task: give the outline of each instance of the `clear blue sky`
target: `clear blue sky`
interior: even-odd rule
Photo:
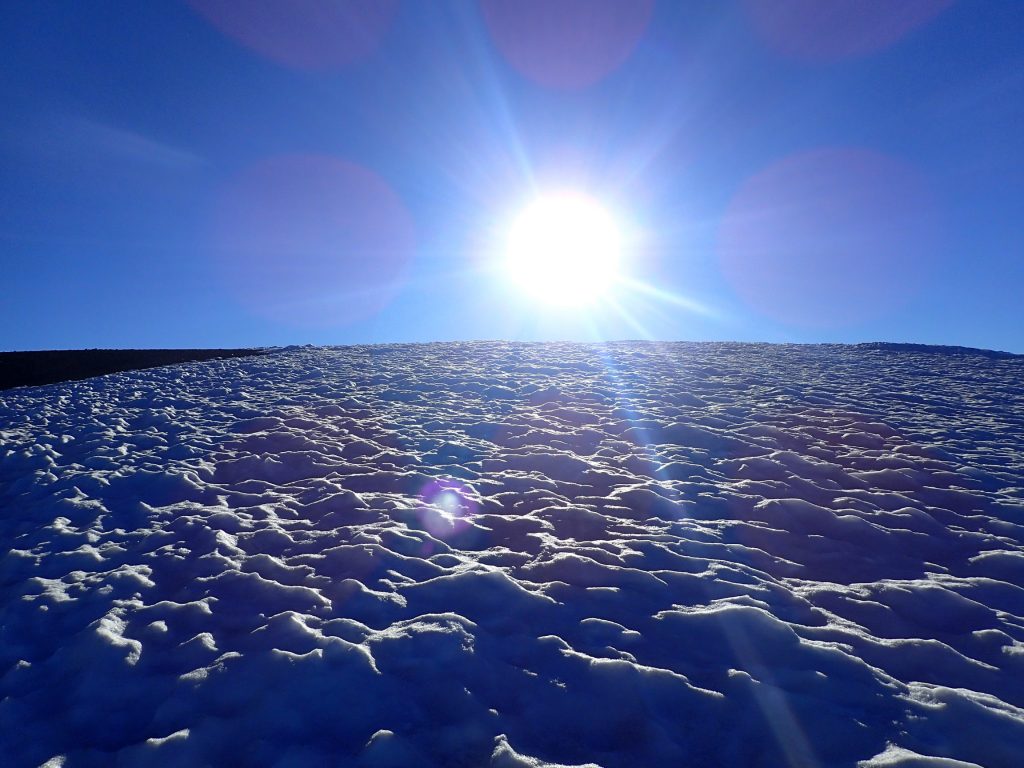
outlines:
[[[639,338],[792,341],[915,341],[1024,351],[1024,4],[1017,0],[879,2],[869,15],[849,16],[850,0],[836,0],[825,14],[808,0],[614,4],[608,2],[554,4],[541,19],[535,0],[361,2],[339,17],[324,3],[258,1],[34,2],[3,2],[0,20],[0,349],[230,346],[497,338]],[[628,223],[633,287],[616,298],[618,308],[552,312],[511,294],[489,266],[502,223],[537,190],[570,186],[588,191]]]

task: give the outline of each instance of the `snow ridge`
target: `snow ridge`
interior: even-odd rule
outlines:
[[[598,345],[477,343],[288,349],[259,357],[209,361],[0,393],[0,722],[0,750],[6,765],[123,766],[269,765],[442,766],[1018,766],[1024,731],[1024,360],[874,347],[619,343]]]

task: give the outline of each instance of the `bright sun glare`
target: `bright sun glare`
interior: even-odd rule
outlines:
[[[535,199],[513,220],[505,242],[504,265],[509,281],[532,297],[547,304],[566,306],[580,306],[594,302],[607,294],[619,275],[622,241],[619,225],[609,211],[593,198],[579,192],[561,192],[543,195]]]

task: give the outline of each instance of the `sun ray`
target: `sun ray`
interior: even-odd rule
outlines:
[[[608,306],[633,329],[637,331],[643,340],[649,340],[653,339],[653,334],[620,302],[613,298],[609,297],[606,301]]]
[[[676,306],[702,316],[721,320],[720,312],[708,306],[697,301],[673,292],[658,288],[648,283],[620,274],[618,281],[621,286],[633,292],[657,299],[664,303]]]

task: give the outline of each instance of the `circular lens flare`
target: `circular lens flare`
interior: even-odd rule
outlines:
[[[290,154],[265,158],[230,180],[221,191],[213,212],[211,234],[216,267],[229,293],[255,314],[293,327],[338,327],[369,320],[390,304],[403,286],[415,249],[414,224],[400,197],[385,180],[370,169],[334,156]]]
[[[343,2],[320,0],[247,0],[243,3],[232,0],[186,0],[191,7],[216,28],[252,50],[294,69],[315,72],[333,71],[370,56],[377,48],[397,11],[397,0],[347,0]]]
[[[535,299],[551,305],[578,306],[593,302],[606,295],[618,277],[622,246],[620,230],[613,216],[596,200],[577,192],[563,192],[539,197],[526,207],[513,221],[507,235],[504,256],[504,267],[509,282]]]
[[[592,86],[626,62],[646,33],[654,10],[654,0],[481,0],[484,21],[498,49],[513,66],[528,78],[546,87],[564,90],[577,90]]]
[[[722,273],[740,297],[754,310],[796,327],[850,327],[883,316],[906,304],[922,284],[942,250],[942,216],[925,178],[907,163],[872,150],[850,147],[828,147],[804,151],[777,161],[742,183],[722,218],[718,247]]]
[[[825,63],[870,54],[886,48],[928,22],[952,5],[954,0],[901,0],[897,2],[849,0],[745,0],[744,4],[758,33],[773,47],[784,55],[809,62]]]

